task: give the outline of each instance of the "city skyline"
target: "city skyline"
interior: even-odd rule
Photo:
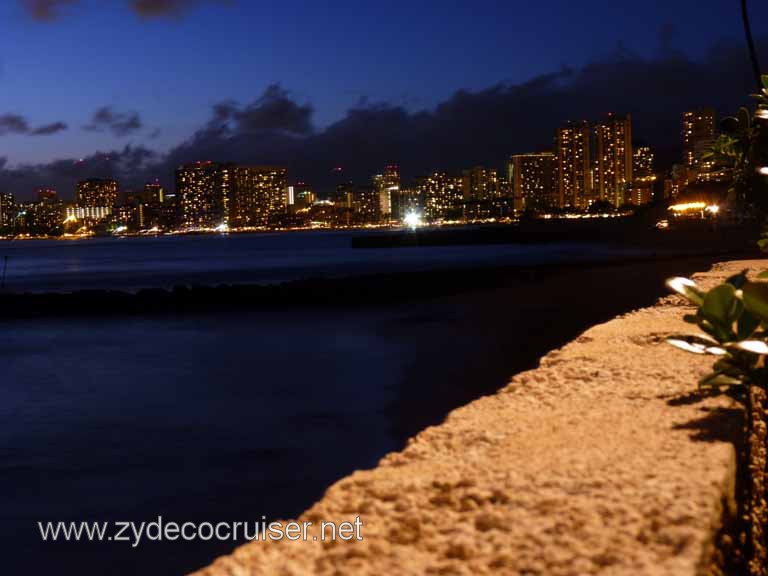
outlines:
[[[454,173],[437,171],[404,181],[398,164],[388,164],[363,182],[350,180],[342,169],[337,167],[334,191],[320,195],[310,182],[291,180],[286,166],[244,165],[231,162],[196,161],[176,167],[173,190],[166,190],[158,180],[144,183],[142,189],[121,189],[117,179],[90,177],[76,183],[76,203],[65,203],[54,188],[38,189],[36,202],[16,202],[12,193],[0,192],[0,233],[12,236],[77,236],[99,234],[254,231],[267,229],[340,228],[367,226],[474,223],[517,220],[524,216],[572,216],[582,214],[624,213],[655,201],[671,201],[691,186],[724,187],[731,173],[703,156],[719,134],[717,115],[711,108],[697,108],[681,113],[678,162],[669,170],[656,168],[654,148],[634,143],[631,115],[609,114],[595,121],[569,122],[556,130],[551,150],[508,155],[503,171],[488,165],[476,165]]]
[[[375,39],[395,25],[418,30],[433,3],[371,19],[369,9],[334,8],[317,21],[311,35],[302,34],[317,9],[297,1],[283,8],[263,5],[267,19],[262,31],[272,40],[289,40],[290,52],[253,52],[267,38],[225,25],[250,21],[260,9],[248,4],[205,2],[177,14],[137,13],[130,2],[95,3],[83,0],[61,5],[56,18],[34,19],[16,0],[0,7],[8,28],[2,62],[4,97],[0,104],[0,189],[30,199],[37,188],[50,186],[65,190],[89,175],[118,178],[133,187],[158,177],[169,187],[176,166],[201,159],[285,165],[299,178],[327,185],[332,167],[343,166],[355,180],[376,170],[382,162],[400,162],[403,175],[410,179],[439,170],[457,170],[483,162],[502,167],[507,155],[546,148],[553,130],[565,121],[599,117],[610,111],[632,114],[646,143],[656,148],[661,166],[671,158],[670,145],[677,142],[677,128],[669,120],[683,108],[711,105],[721,114],[734,110],[742,90],[722,90],[723,85],[750,86],[737,14],[720,5],[682,2],[653,17],[633,8],[620,14],[606,2],[592,2],[589,6],[612,20],[611,34],[586,42],[587,50],[556,54],[515,26],[512,32],[489,26],[480,45],[475,34],[452,35],[453,43],[411,47],[406,58],[399,46],[376,47]],[[543,34],[575,34],[590,28],[576,9],[565,2],[545,27],[533,7],[511,6],[505,9]],[[440,7],[441,37],[464,25],[467,7]],[[75,64],[97,48],[102,65],[98,82]],[[323,51],[338,29],[347,30],[348,42],[333,42],[333,57]],[[52,57],[59,66],[46,66],[45,81],[33,64]],[[355,26],[366,27],[371,40],[359,43]],[[20,55],[12,42],[24,33],[26,52]],[[191,55],[217,62],[215,67],[200,67]],[[314,64],[323,72],[322,79],[304,73]],[[479,6],[471,14],[476,25],[485,20]],[[263,74],[261,53],[269,55],[270,69]],[[303,17],[293,21],[284,13],[290,7]],[[756,5],[754,18],[759,22],[765,7]],[[724,38],[715,51],[709,38]],[[365,87],[351,96],[350,83]],[[128,31],[140,42],[125,43]],[[688,29],[696,21],[697,34]]]

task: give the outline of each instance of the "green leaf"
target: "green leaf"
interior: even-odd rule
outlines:
[[[689,301],[697,306],[701,306],[703,304],[704,294],[693,281],[687,278],[679,277],[671,278],[666,281],[666,285],[673,291],[686,297]]]
[[[731,284],[722,284],[706,292],[701,310],[705,318],[714,324],[719,324],[724,328],[733,322],[738,317],[740,303],[735,294],[736,290]]]
[[[760,319],[750,312],[745,309],[739,317],[737,323],[737,336],[739,340],[744,340],[751,337],[760,324]]]
[[[768,90],[768,75],[762,75],[761,78],[764,89]]]
[[[707,375],[700,379],[698,384],[700,388],[713,388],[737,386],[743,385],[743,381],[741,379],[735,378],[719,372],[714,372]]]
[[[761,251],[765,252],[768,248],[768,239],[762,239],[757,242],[757,244]]]
[[[733,348],[746,351],[757,355],[768,356],[768,344],[762,340],[745,340],[736,343],[728,344],[729,348]]]
[[[761,282],[747,282],[742,289],[743,294],[742,299],[747,310],[764,322],[768,322],[768,284]]]
[[[759,279],[767,279],[768,277],[768,271],[766,271],[759,273],[756,277]]]

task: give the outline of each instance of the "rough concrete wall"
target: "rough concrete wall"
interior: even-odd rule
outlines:
[[[683,301],[669,296],[654,307],[637,311],[593,328],[563,348],[546,355],[538,369],[516,375],[505,389],[452,412],[443,424],[416,435],[402,452],[388,455],[376,469],[356,473],[336,483],[301,519],[315,522],[363,520],[363,542],[257,542],[245,545],[197,574],[204,576],[275,574],[353,574],[357,575],[420,574],[480,575],[484,574],[571,575],[577,574],[680,575],[707,573],[722,518],[734,513],[735,451],[731,441],[740,434],[743,411],[727,397],[703,398],[696,395],[696,381],[712,365],[712,358],[690,355],[664,344],[666,334],[693,329],[682,322]],[[763,267],[761,262],[734,262],[719,266],[697,279],[706,286],[744,268]]]

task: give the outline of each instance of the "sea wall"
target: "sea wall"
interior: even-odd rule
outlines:
[[[199,572],[199,576],[278,574],[282,575],[485,574],[571,575],[576,574],[687,575],[716,573],[722,561],[722,547],[737,517],[737,456],[743,433],[743,410],[727,396],[707,397],[697,394],[696,383],[712,363],[711,358],[684,353],[663,342],[669,333],[692,330],[681,320],[686,304],[674,295],[656,304],[591,328],[574,341],[542,358],[539,368],[516,375],[503,390],[452,412],[443,423],[415,436],[403,451],[386,456],[375,469],[357,472],[333,485],[321,500],[301,516],[300,521],[325,522],[362,521],[362,542],[270,541],[248,543]],[[722,263],[696,277],[699,284],[710,285],[743,268],[764,269],[765,260]],[[610,290],[611,286],[595,286],[595,290]],[[560,297],[569,298],[566,285]]]

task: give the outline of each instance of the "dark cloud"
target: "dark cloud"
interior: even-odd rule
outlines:
[[[48,21],[53,20],[59,16],[61,8],[78,2],[80,0],[22,0],[22,5],[34,19],[42,21]]]
[[[89,177],[112,177],[120,180],[123,187],[142,184],[148,178],[153,166],[157,166],[160,159],[156,153],[141,147],[126,146],[122,149],[104,153],[98,152],[85,158],[60,159],[44,164],[20,165],[11,168],[6,163],[0,162],[0,190],[13,192],[21,198],[29,197],[36,188],[51,187],[59,191],[65,197],[73,197],[75,186],[79,180]]]
[[[657,58],[643,58],[620,46],[612,56],[591,63],[579,70],[566,68],[517,84],[500,84],[478,92],[459,91],[432,110],[412,111],[400,105],[363,101],[348,111],[345,117],[321,131],[312,130],[311,108],[298,105],[278,86],[270,87],[261,98],[243,109],[229,101],[216,105],[206,126],[169,153],[166,171],[171,174],[174,166],[191,160],[204,159],[287,164],[293,175],[304,178],[321,187],[330,186],[330,168],[342,165],[350,178],[363,182],[389,162],[399,163],[405,177],[415,176],[437,169],[458,170],[478,163],[501,168],[511,154],[552,148],[556,128],[568,120],[599,119],[609,112],[632,115],[635,138],[654,145],[661,165],[669,165],[680,156],[681,112],[696,106],[714,106],[721,115],[730,113],[747,101],[753,85],[747,58],[742,45],[724,43],[713,48],[708,57],[698,62],[671,50],[667,38]],[[761,53],[768,54],[768,42],[760,44]]]
[[[69,126],[63,122],[55,122],[49,124],[43,125],[31,131],[30,135],[38,136],[43,135],[50,135],[67,130]]]
[[[84,127],[85,130],[99,132],[110,131],[116,136],[123,137],[142,129],[142,122],[137,112],[123,113],[116,112],[110,107],[106,106],[97,110],[94,114],[90,123]]]
[[[173,16],[177,16],[194,7],[203,3],[226,4],[228,0],[131,0],[130,4],[133,10],[140,16],[144,18],[153,18]]]
[[[20,115],[14,114],[5,114],[0,117],[0,136],[4,136],[10,134],[16,134],[38,136],[54,134],[67,129],[67,125],[62,122],[56,122],[48,124],[32,129],[27,119]]]
[[[405,180],[438,169],[454,171],[479,164],[502,168],[511,154],[552,148],[556,128],[568,120],[597,119],[609,112],[632,114],[634,138],[654,146],[662,167],[680,159],[681,113],[695,106],[714,106],[721,115],[733,113],[739,105],[750,102],[747,96],[754,88],[747,55],[741,44],[719,43],[704,60],[692,60],[671,50],[667,41],[657,58],[642,58],[624,49],[578,70],[565,68],[518,84],[502,83],[477,92],[459,91],[431,110],[414,111],[397,104],[363,102],[350,109],[342,119],[321,130],[313,128],[311,107],[297,102],[280,86],[272,86],[246,107],[228,100],[215,105],[208,120],[195,134],[163,156],[153,156],[142,149],[128,149],[141,158],[119,163],[121,170],[130,165],[136,170],[120,172],[125,183],[158,176],[166,185],[173,186],[173,171],[178,165],[195,160],[285,164],[293,177],[302,177],[322,190],[332,186],[331,168],[342,165],[348,177],[363,183],[388,163],[400,163]],[[61,180],[45,183],[45,175],[59,178],[61,168],[45,166],[0,170],[0,190],[4,182],[13,191],[31,190],[40,185],[56,185]],[[768,42],[759,42],[759,50],[768,62]],[[8,173],[16,174],[11,187]],[[125,150],[119,158],[131,158]]]
[[[0,116],[0,137],[9,134],[26,134],[29,130],[29,126],[27,120],[22,116],[14,114],[7,114]]]
[[[289,93],[276,83],[267,87],[263,95],[242,109],[235,101],[226,101],[218,103],[213,106],[213,113],[207,129],[216,132],[228,133],[232,136],[247,134],[280,133],[296,135],[308,135],[313,131],[312,120],[313,109],[309,106],[301,106],[292,100]]]
[[[224,5],[228,4],[230,0],[125,0],[131,9],[140,17],[145,19],[178,16],[195,7],[206,3]],[[82,0],[20,0],[24,9],[37,21],[51,21],[57,19],[61,14],[61,9],[68,5],[78,4]]]

